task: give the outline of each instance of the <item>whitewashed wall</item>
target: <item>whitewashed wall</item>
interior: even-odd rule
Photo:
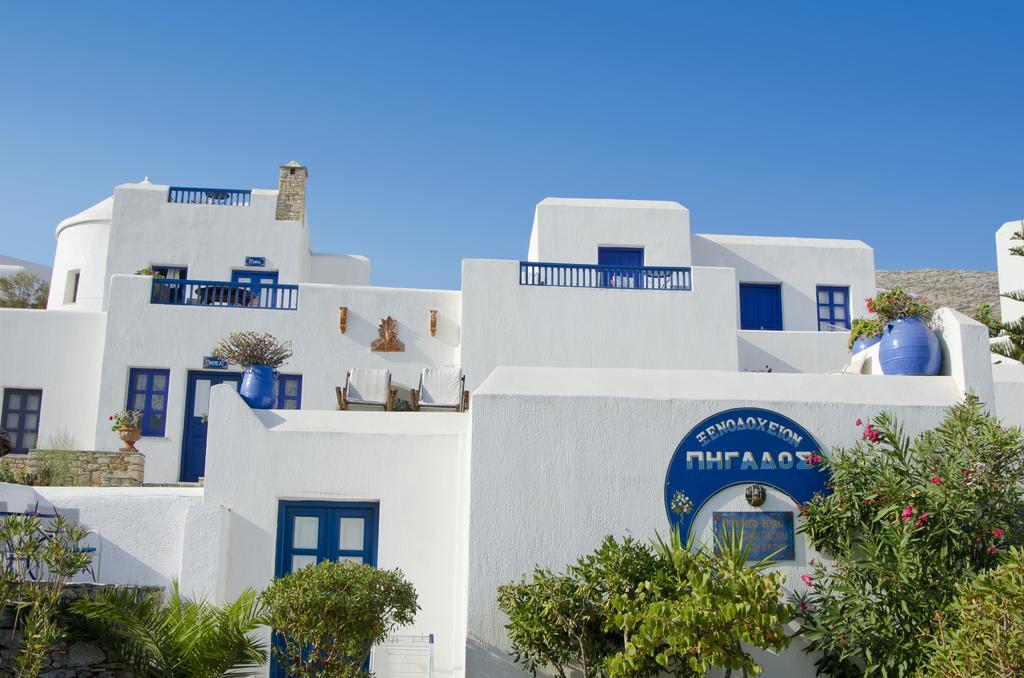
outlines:
[[[824,373],[840,369],[849,361],[848,334],[844,332],[738,330],[739,370],[744,371],[764,371],[766,366],[777,372]]]
[[[39,444],[46,445],[48,440],[58,434],[71,433],[80,449],[91,449],[98,423],[97,406],[99,391],[98,387],[105,335],[105,314],[97,312],[9,309],[0,309],[0,400],[4,388],[43,389],[39,427]]]
[[[816,286],[821,285],[850,286],[850,313],[854,318],[867,315],[865,298],[876,294],[873,250],[861,241],[695,234],[692,239],[694,265],[735,268],[737,285],[733,293],[738,298],[738,283],[782,283],[783,330],[817,331]],[[738,305],[734,321],[739,328]]]
[[[253,189],[249,206],[236,206],[178,204],[168,202],[168,186],[153,184],[121,184],[115,188],[108,268],[110,274],[129,273],[154,264],[187,265],[189,278],[201,280],[230,280],[232,268],[244,269],[246,256],[265,256],[265,270],[278,270],[280,283],[295,283],[309,279],[310,263],[308,230],[303,222],[275,220],[277,190]]]
[[[460,483],[460,468],[467,464],[468,415],[456,413],[414,413],[275,411],[254,412],[228,387],[213,388],[205,506],[222,506],[230,512],[219,599],[231,599],[245,587],[262,589],[273,579],[279,500],[302,500],[379,502],[378,567],[401,568],[418,591],[420,608],[415,623],[399,632],[410,634],[435,634],[434,676],[461,675],[463,636],[456,637],[455,598],[459,555],[457,537],[466,517],[459,512],[468,489]]]
[[[347,286],[300,285],[297,311],[149,304],[151,280],[145,276],[117,275],[112,280],[107,335],[98,408],[103,420],[95,429],[97,449],[110,449],[118,443],[117,435],[106,426],[106,414],[125,407],[129,367],[170,368],[170,380],[165,437],[145,437],[136,445],[146,456],[146,482],[172,482],[178,480],[188,370],[198,370],[218,340],[235,330],[267,331],[282,340],[292,340],[294,356],[280,372],[303,375],[302,409],[337,409],[335,386],[343,385],[346,371],[354,367],[389,368],[395,385],[405,390],[416,385],[423,366],[458,365],[459,357],[461,304],[459,292]],[[399,337],[407,348],[401,353],[372,352],[369,345],[378,338],[377,323],[388,314],[400,323]],[[339,333],[338,306],[349,307],[346,334]],[[437,335],[429,335],[429,310],[438,309]]]
[[[338,285],[370,285],[370,261],[365,257],[357,255],[344,255],[313,253],[311,257],[311,268],[309,278],[307,282]]]
[[[883,377],[725,372],[500,368],[477,390],[472,410],[472,456],[467,615],[468,621],[466,676],[523,676],[508,657],[505,619],[496,605],[496,587],[530,571],[535,564],[560,568],[597,547],[606,534],[646,540],[669,530],[663,499],[665,475],[676,446],[692,427],[711,414],[735,407],[756,406],[777,411],[801,424],[824,446],[850,446],[861,436],[855,420],[868,418],[884,410],[895,413],[911,435],[940,422],[945,409],[960,399],[960,390],[952,377]],[[814,676],[813,663],[797,642],[782,660],[770,664],[766,676]]]
[[[202,490],[197,488],[110,488],[40,487],[34,489],[40,500],[40,507],[51,505],[61,512],[71,509],[77,510],[77,521],[95,533],[86,543],[99,547],[94,562],[95,580],[100,583],[170,586],[172,580],[180,578],[183,556],[188,559],[188,554],[183,554],[184,520],[189,507],[202,503]],[[0,484],[0,502],[8,491],[21,487]]]
[[[734,279],[731,269],[694,268],[692,291],[572,288],[519,285],[519,261],[463,260],[463,332],[462,363],[471,389],[484,380],[496,366],[539,366],[737,369]]]
[[[598,264],[598,248],[602,246],[644,248],[644,265],[690,266],[690,226],[689,211],[677,202],[659,201],[546,198],[536,206],[528,253],[529,261],[587,264]]]
[[[50,284],[47,308],[98,311],[104,307],[104,292],[108,274],[107,257],[114,199],[110,197],[63,221],[57,226],[56,235],[57,241]],[[69,273],[75,270],[80,272],[76,303],[68,303],[73,293],[67,286],[71,281]]]
[[[1024,220],[1017,220],[1004,223],[997,231],[995,238],[999,289],[1000,293],[1024,290],[1024,257],[1011,255],[1010,248],[1018,246],[1024,246],[1024,241],[1014,240],[1012,236],[1024,227]],[[1024,303],[1002,297],[1000,301],[1001,311],[1001,319],[1005,322],[1011,322],[1024,316]]]

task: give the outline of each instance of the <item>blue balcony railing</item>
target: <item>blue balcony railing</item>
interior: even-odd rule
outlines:
[[[158,304],[219,307],[252,308],[286,310],[296,310],[298,303],[298,286],[281,284],[253,284],[216,281],[168,279],[154,278],[152,282],[151,303]]]
[[[180,187],[170,187],[168,193],[168,202],[182,204],[224,205],[235,206],[249,206],[251,201],[251,190]]]
[[[520,262],[520,272],[519,281],[521,285],[587,288],[598,288],[688,291],[692,290],[691,269],[686,267],[632,266],[614,266],[556,263],[528,262]]]

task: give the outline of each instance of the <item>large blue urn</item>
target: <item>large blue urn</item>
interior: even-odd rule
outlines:
[[[879,349],[879,359],[884,375],[895,375],[931,376],[939,373],[941,367],[942,353],[936,334],[919,318],[911,317],[898,319],[886,325]]]
[[[879,343],[881,340],[881,336],[867,337],[860,335],[854,342],[852,349],[852,354],[856,354]]]
[[[273,368],[265,365],[254,365],[245,368],[239,392],[244,401],[253,409],[270,409],[274,404],[276,374]]]

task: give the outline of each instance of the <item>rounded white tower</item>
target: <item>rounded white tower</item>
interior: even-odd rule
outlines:
[[[56,230],[57,243],[47,305],[48,309],[84,310],[93,311],[102,310],[108,253],[108,247],[114,200],[112,196],[60,222]]]

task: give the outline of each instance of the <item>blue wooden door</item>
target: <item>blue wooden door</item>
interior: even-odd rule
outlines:
[[[602,285],[608,287],[619,287],[636,288],[642,286],[642,275],[640,271],[629,270],[644,265],[644,252],[642,248],[604,247],[600,247],[598,251],[598,265],[612,268],[613,270],[605,271],[602,277]],[[617,267],[623,267],[623,270],[614,270]]]
[[[281,502],[279,506],[275,577],[282,577],[304,567],[328,560],[340,561],[349,560],[364,563],[375,567],[377,561],[378,503]],[[271,677],[281,678],[285,675],[275,659],[271,661]],[[274,644],[280,646],[280,637],[275,633]]]
[[[188,377],[182,445],[181,482],[194,482],[204,475],[205,469],[206,448],[210,397],[210,389],[217,384],[231,383],[237,391],[241,380],[241,374],[228,372],[190,371]]]
[[[6,388],[3,395],[2,418],[0,418],[0,428],[7,431],[11,440],[12,452],[19,453],[25,453],[36,447],[39,427],[39,420],[41,412],[42,391],[38,389],[26,389]]]
[[[783,330],[781,296],[781,286],[776,284],[764,284],[740,283],[740,329],[757,330]]]
[[[269,286],[278,284],[278,271],[232,270],[232,282],[241,284],[250,285],[251,298],[250,305],[257,306],[261,308],[275,308],[279,305],[277,297],[278,289]]]

